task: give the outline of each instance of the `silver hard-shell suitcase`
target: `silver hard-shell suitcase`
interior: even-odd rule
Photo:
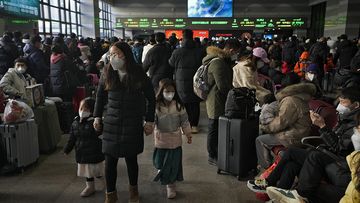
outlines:
[[[25,167],[37,161],[39,157],[38,131],[35,121],[32,119],[21,123],[11,124],[0,124],[0,131],[1,139],[3,139],[4,148],[6,152],[6,155],[8,163],[13,165],[18,168]]]

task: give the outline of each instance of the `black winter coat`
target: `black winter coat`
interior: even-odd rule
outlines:
[[[360,109],[356,109],[340,117],[339,121],[336,127],[332,130],[326,127],[323,128],[319,130],[321,137],[324,141],[327,146],[331,148],[331,151],[340,156],[345,157],[349,154],[354,151],[354,148],[351,139],[352,134],[353,136],[353,128],[356,127],[355,115],[360,112]]]
[[[155,89],[159,86],[159,81],[162,79],[166,78],[173,79],[173,76],[174,70],[169,64],[169,58],[171,57],[172,51],[170,46],[166,46],[168,45],[164,43],[162,44],[157,44],[147,52],[143,65],[143,67],[145,72],[149,71],[149,74],[153,85]]]
[[[289,41],[285,43],[282,49],[282,60],[285,61],[290,64],[295,64],[296,58],[295,60],[295,56],[297,49],[297,44],[295,42]]]
[[[14,67],[14,60],[19,57],[19,53],[17,49],[16,45],[11,42],[8,42],[0,41],[0,75],[4,75],[7,71],[10,68]]]
[[[80,122],[80,118],[76,117],[71,127],[70,136],[68,142],[64,148],[64,153],[69,154],[75,146],[75,152],[76,162],[82,164],[93,164],[101,162],[104,160],[104,156],[102,152],[102,141],[98,138],[99,134],[95,130],[93,127],[94,117],[87,118]]]
[[[133,90],[128,90],[122,83],[117,87],[116,87],[111,90],[105,90],[105,81],[103,77],[100,80],[97,93],[94,116],[102,118],[103,114],[104,106],[107,102],[107,110],[104,116],[103,123],[103,153],[115,157],[124,157],[135,156],[143,152],[144,145],[143,128],[144,117],[146,122],[154,122],[155,108],[155,95],[153,87],[150,80],[141,69],[141,67],[138,67],[143,75],[143,80],[138,83],[137,87],[133,87]]]
[[[311,47],[309,51],[310,53],[310,60],[314,62],[321,63],[323,64],[326,63],[327,57],[328,54],[330,49],[329,48],[326,43],[321,42],[317,42]]]
[[[357,51],[357,47],[348,40],[343,40],[345,41],[342,41],[338,44],[334,58],[334,64],[336,64],[338,59],[340,62],[340,66],[338,67],[343,68],[350,69],[350,64],[353,57],[356,53]]]
[[[202,65],[202,61],[203,57],[207,54],[200,48],[196,48],[193,39],[188,41],[184,41],[183,45],[181,48],[174,50],[171,57],[169,60],[169,65],[175,68],[175,80],[178,94],[183,103],[201,102],[201,99],[194,94],[193,87],[193,78],[198,68]]]
[[[72,97],[75,87],[70,87],[71,83],[67,81],[70,78],[66,78],[65,73],[66,75],[66,73],[75,75],[76,73],[72,70],[75,68],[73,63],[72,62],[67,56],[63,55],[58,55],[58,57],[54,57],[54,55],[52,55],[50,67],[50,79],[52,94],[54,96],[62,97],[63,99]]]
[[[37,83],[44,83],[44,82],[49,75],[50,69],[46,62],[45,56],[43,52],[39,49],[29,44],[27,44],[24,48],[24,52],[25,54],[28,58],[28,71],[31,76],[35,78]]]

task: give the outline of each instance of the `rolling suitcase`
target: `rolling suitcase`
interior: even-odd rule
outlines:
[[[7,162],[17,168],[20,168],[28,166],[37,161],[39,157],[38,129],[35,121],[32,119],[21,123],[11,124],[0,124],[0,132],[5,151],[6,152]]]
[[[35,119],[39,129],[38,131],[40,152],[43,153],[47,153],[51,152],[55,150],[57,145],[60,140],[62,133],[60,127],[57,110],[55,104],[50,102],[46,102],[44,106],[38,106],[38,107],[34,109]]]
[[[259,122],[258,117],[245,119],[237,119],[233,118],[219,117],[218,144],[218,171],[219,175],[222,171],[229,173],[233,175],[238,176],[238,179],[242,178],[247,177],[252,169],[256,169],[257,161],[255,142],[255,140],[259,133]]]

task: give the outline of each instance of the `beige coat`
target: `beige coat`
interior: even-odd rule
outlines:
[[[267,95],[271,93],[270,91],[264,88],[259,84],[257,70],[253,71],[251,65],[251,61],[252,60],[248,59],[246,60],[240,61],[237,65],[233,67],[233,79],[232,83],[234,87],[234,88],[245,87],[256,90],[256,99],[260,102],[258,103],[263,104],[264,98]]]
[[[309,108],[308,103],[312,96],[316,91],[316,87],[311,83],[301,83],[286,87],[277,94],[276,93],[276,98],[279,102],[279,111],[278,116],[273,119],[268,125],[261,125],[261,129],[265,132],[270,134],[274,134],[278,139],[282,145],[287,146],[294,144],[301,144],[301,139],[309,135],[311,127],[311,121],[309,113]]]
[[[358,176],[356,173],[358,169],[359,166],[360,168],[360,151],[355,151],[346,157],[349,167],[351,171],[351,177],[352,177],[351,181],[348,186],[345,192],[345,196],[340,200],[340,203],[359,203],[360,201],[360,191],[356,190],[355,188],[355,184],[359,184],[359,180],[360,181]]]
[[[21,99],[26,100],[26,93],[27,79],[29,80],[33,80],[30,75],[26,74],[25,76],[22,74],[17,73],[14,68],[10,68],[3,77],[0,82],[0,86],[3,90],[5,94],[12,96],[20,97]]]
[[[156,117],[154,133],[155,147],[165,149],[174,149],[182,145],[182,131],[187,137],[191,137],[191,129],[187,114],[185,109],[183,108],[179,111],[177,110],[175,101],[172,101],[169,106],[160,105],[160,111],[157,105],[156,110]]]

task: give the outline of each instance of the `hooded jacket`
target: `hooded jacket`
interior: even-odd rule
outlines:
[[[234,88],[245,87],[256,90],[256,98],[259,102],[261,104],[265,103],[264,102],[264,97],[272,92],[264,88],[259,84],[258,79],[258,74],[256,70],[254,72],[252,69],[251,59],[240,61],[237,65],[233,67],[233,78],[232,83]]]
[[[360,182],[357,172],[359,166],[360,160],[360,151],[355,151],[346,157],[348,165],[350,169],[351,173],[351,181],[348,186],[345,193],[344,197],[340,200],[340,203],[358,203],[360,200],[360,191],[356,190],[356,184],[359,184],[359,180]]]
[[[298,62],[295,64],[294,68],[294,72],[298,74],[299,77],[303,77],[304,76],[304,72],[307,67],[311,64],[311,61],[309,59],[310,55],[308,51],[304,51],[301,55]]]
[[[201,65],[201,61],[204,56],[204,54],[200,48],[196,48],[193,40],[184,40],[181,48],[174,50],[169,60],[169,65],[175,69],[175,76],[176,88],[180,98],[183,103],[187,103],[200,102],[200,98],[195,95],[193,89],[193,78],[197,70]]]
[[[206,49],[207,55],[203,60],[203,64],[207,64],[211,61],[210,65],[208,67],[208,83],[211,88],[206,101],[206,106],[208,117],[211,119],[216,119],[225,114],[225,104],[228,92],[232,87],[232,81],[233,75],[232,66],[230,58],[223,50],[215,46],[211,46]]]
[[[102,141],[98,138],[99,134],[95,130],[93,126],[94,119],[93,117],[85,118],[82,120],[80,120],[80,117],[76,117],[72,124],[70,132],[70,136],[68,142],[65,147],[63,151],[67,154],[71,152],[74,147],[76,151],[75,155],[77,163],[84,164],[95,164],[100,162],[104,160],[104,155],[102,152]]]
[[[293,144],[301,144],[301,138],[308,136],[311,130],[311,119],[310,119],[308,102],[315,93],[316,89],[315,85],[308,83],[301,83],[286,87],[278,93],[276,94],[276,98],[279,103],[279,112],[277,116],[267,125],[262,125],[261,129],[267,133],[274,134],[280,142],[280,143],[286,147]]]
[[[50,80],[52,92],[53,95],[62,97],[66,95],[71,96],[73,92],[73,88],[71,87],[69,82],[67,82],[67,78],[65,76],[66,71],[70,71],[71,73],[72,74],[76,74],[73,72],[71,72],[71,69],[74,68],[73,64],[68,58],[65,54],[52,54],[50,60]]]

